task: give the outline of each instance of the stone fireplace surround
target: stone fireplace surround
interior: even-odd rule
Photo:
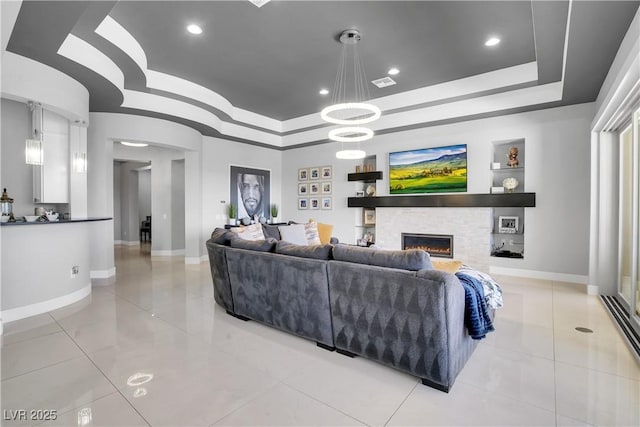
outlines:
[[[444,234],[454,235],[454,251],[453,258],[462,262],[480,271],[489,272],[491,237],[493,217],[491,208],[442,208],[378,208],[376,210],[376,245],[387,249],[401,249],[402,242],[401,233]]]

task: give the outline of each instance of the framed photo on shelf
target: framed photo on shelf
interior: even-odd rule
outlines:
[[[515,216],[499,216],[498,221],[498,233],[513,234],[517,233],[519,224],[519,217]]]
[[[324,197],[323,196],[322,201],[321,209],[326,210],[331,210],[332,208],[332,198],[330,197]]]
[[[316,167],[311,167],[313,168],[309,168],[309,179],[314,180],[316,180],[320,178],[320,168]]]
[[[332,167],[330,166],[325,166],[321,168],[321,178],[324,179],[332,179]]]
[[[375,225],[376,221],[376,213],[375,209],[364,209],[363,214],[363,224],[366,225]]]
[[[304,183],[298,183],[298,195],[306,195],[309,193],[308,186],[310,184]]]
[[[300,210],[304,210],[308,209],[308,199],[306,198],[298,198],[298,209]]]
[[[358,197],[364,197],[364,191],[356,191],[355,196]]]
[[[318,198],[310,198],[309,201],[310,209],[315,210],[320,209],[320,199]]]
[[[309,194],[315,195],[320,193],[320,184],[315,182],[309,184]]]
[[[298,181],[307,181],[308,179],[308,169],[306,168],[302,168],[298,170]]]
[[[322,182],[321,185],[321,190],[322,194],[331,194],[332,190],[332,182],[328,181],[330,182]]]

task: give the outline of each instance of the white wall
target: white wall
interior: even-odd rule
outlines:
[[[377,155],[377,169],[383,171],[384,179],[378,182],[377,195],[388,195],[388,152],[457,144],[468,144],[468,193],[488,193],[491,181],[489,168],[492,152],[491,141],[525,138],[527,162],[525,174],[526,191],[536,192],[537,207],[525,209],[525,260],[491,258],[492,266],[535,272],[554,273],[583,277],[588,274],[590,137],[589,126],[594,110],[593,104],[578,105],[433,127],[378,136],[361,145],[368,155]],[[339,144],[327,144],[283,152],[283,218],[305,221],[311,216],[320,221],[334,224],[334,235],[342,241],[354,243],[353,225],[360,210],[347,208],[347,197],[354,195],[355,184],[347,182],[347,173],[355,172],[355,166],[363,161],[339,161],[334,158]],[[297,211],[297,168],[333,164],[333,211]]]
[[[281,188],[284,181],[290,181],[294,183],[297,178],[297,168],[295,173],[285,179],[281,173],[283,162],[283,153],[279,151],[210,137],[204,137],[202,155],[202,199],[203,225],[201,231],[201,239],[203,243],[209,238],[212,231],[217,227],[223,227],[227,220],[226,211],[226,206],[229,202],[230,190],[230,165],[241,166],[266,170],[270,171],[271,190],[270,203],[275,203],[282,207]],[[294,212],[292,209],[286,210],[281,209],[279,215],[284,221]]]
[[[31,114],[26,104],[2,98],[1,123],[1,154],[2,170],[0,187],[7,188],[8,195],[14,199],[13,210],[15,216],[33,215],[34,211],[33,194],[33,166],[25,164],[25,140],[31,136]]]
[[[173,160],[171,166],[171,208],[172,250],[177,251],[184,250],[185,244],[185,160]]]
[[[138,219],[140,223],[146,220],[146,217],[152,215],[151,197],[152,190],[151,185],[151,178],[152,170],[150,169],[138,170]]]

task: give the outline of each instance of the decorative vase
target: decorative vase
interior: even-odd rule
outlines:
[[[508,177],[503,180],[502,184],[505,189],[508,193],[513,193],[517,187],[518,187],[519,183],[516,178],[512,177]]]

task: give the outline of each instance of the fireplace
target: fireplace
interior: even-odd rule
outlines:
[[[453,258],[453,235],[427,234],[406,233],[402,233],[402,249],[421,249],[427,251],[431,256],[447,258]]]

